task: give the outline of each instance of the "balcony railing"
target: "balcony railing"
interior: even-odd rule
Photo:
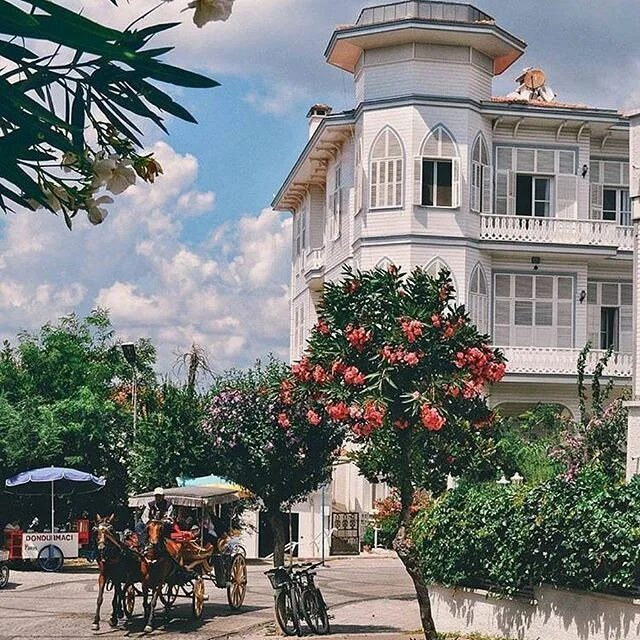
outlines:
[[[614,247],[624,251],[631,251],[633,247],[633,227],[620,226],[613,222],[594,220],[550,218],[507,215],[494,215],[482,214],[480,238],[484,240],[512,242],[525,242],[545,244],[563,244]]]
[[[507,374],[530,374],[575,376],[577,372],[577,365],[580,349],[547,348],[537,347],[499,347],[507,359]],[[617,378],[630,378],[632,374],[633,358],[632,353],[621,353],[613,352],[610,358],[608,365],[604,371],[605,376]],[[592,374],[599,360],[605,352],[596,350],[589,353],[586,364],[586,374]]]
[[[325,264],[325,251],[324,247],[319,247],[321,248],[312,249],[307,252],[304,258],[304,269],[303,267],[304,275],[308,278],[318,277],[323,272]]]

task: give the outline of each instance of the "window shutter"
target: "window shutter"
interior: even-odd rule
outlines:
[[[417,157],[414,161],[414,205],[422,205],[422,181],[423,161],[422,157]]]
[[[558,175],[556,178],[556,217],[563,218],[577,218],[577,177],[574,175]]]
[[[602,167],[602,163],[598,161],[591,162],[590,175],[590,200],[591,204],[590,211],[590,219],[602,220],[603,202],[603,185],[602,180],[603,176]]]
[[[482,207],[481,212],[487,214],[492,213],[493,194],[492,193],[493,184],[492,175],[492,167],[487,165],[483,167],[482,177],[483,185],[483,194],[481,206]]]
[[[630,353],[632,350],[633,322],[633,307],[624,305],[620,307],[620,325],[619,323],[620,330],[618,350],[623,353]]]
[[[507,184],[508,188],[507,195],[507,215],[515,215],[516,211],[516,173],[511,170],[508,174],[508,180]]]
[[[460,205],[460,160],[457,158],[452,158],[452,208],[458,208]]]
[[[335,195],[331,194],[328,200],[328,204],[329,238],[334,240],[335,236]]]

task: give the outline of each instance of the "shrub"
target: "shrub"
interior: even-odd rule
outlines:
[[[620,591],[632,589],[638,583],[640,559],[640,479],[634,479],[627,486],[613,482],[602,471],[589,469],[580,473],[573,482],[561,477],[536,486],[506,487],[487,485],[463,486],[442,496],[429,508],[423,509],[413,521],[413,536],[419,551],[423,571],[430,581],[450,586],[470,586],[489,583],[507,594],[523,587],[544,584],[594,591]]]

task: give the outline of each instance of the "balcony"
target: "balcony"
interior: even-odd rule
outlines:
[[[499,347],[507,359],[507,378],[512,375],[568,376],[575,377],[577,373],[577,365],[580,349],[547,348],[537,347]],[[630,379],[632,374],[633,358],[632,353],[620,353],[614,352],[611,356],[607,367],[604,371],[605,376],[615,378]],[[601,351],[591,351],[588,356],[586,366],[587,374],[592,374],[599,359],[605,353]]]
[[[309,250],[304,257],[303,268],[304,277],[309,285],[310,286],[321,284],[321,280],[324,278],[325,262],[325,248],[323,247]]]
[[[620,226],[613,222],[593,220],[550,218],[540,218],[510,215],[495,215],[481,214],[481,223],[480,238],[485,241],[567,245],[590,246],[616,249],[620,251],[633,251],[633,226]]]

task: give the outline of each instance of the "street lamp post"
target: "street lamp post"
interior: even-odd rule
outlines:
[[[137,358],[136,348],[134,343],[123,343],[121,346],[124,357],[132,369],[132,393],[133,415],[133,437],[135,441],[137,431],[137,366],[136,368]]]

